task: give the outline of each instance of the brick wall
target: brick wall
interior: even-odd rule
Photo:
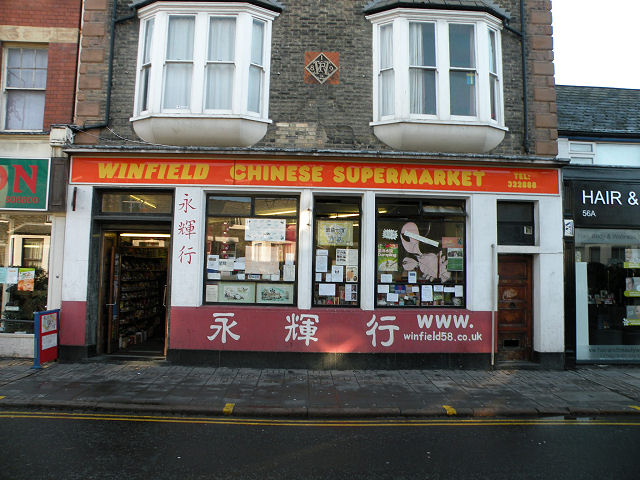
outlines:
[[[1,2],[2,15],[0,19],[0,24],[7,25],[16,25],[38,27],[53,27],[78,28],[82,1],[78,0],[49,0],[27,1],[18,1],[14,0]]]
[[[76,66],[77,52],[77,44],[49,44],[48,51],[48,59],[47,82],[45,101],[44,129],[48,130],[51,124],[67,124],[72,122],[74,91]]]
[[[378,140],[369,124],[372,120],[372,59],[371,48],[372,26],[362,13],[366,0],[333,0],[329,3],[310,0],[290,0],[285,3],[285,10],[273,22],[269,115],[273,122],[258,147],[319,149],[390,150]],[[524,0],[528,25],[527,29],[529,125],[530,154],[554,155],[556,131],[551,50],[550,0]],[[76,121],[79,125],[102,121],[104,117],[106,70],[111,2],[104,0],[87,0],[85,7]],[[138,20],[129,20],[116,25],[116,43],[111,101],[110,126],[118,135],[137,141],[129,120],[133,111],[138,32]],[[521,38],[505,29],[502,34],[503,54],[505,121],[508,131],[503,142],[492,152],[498,154],[524,154],[524,110],[521,56]],[[339,84],[309,84],[304,81],[304,52],[338,52],[340,60]],[[494,0],[511,15],[510,25],[516,30],[520,29],[520,0]],[[129,0],[119,0],[118,16],[129,14]],[[100,134],[103,140],[119,141],[111,132],[103,130]],[[94,137],[78,137],[76,141],[97,142]]]

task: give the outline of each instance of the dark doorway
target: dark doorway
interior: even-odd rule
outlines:
[[[532,257],[525,255],[498,255],[498,264],[499,281],[498,288],[497,361],[530,361],[532,357],[533,323],[532,296]]]

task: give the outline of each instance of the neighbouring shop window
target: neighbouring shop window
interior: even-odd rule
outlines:
[[[640,230],[622,229],[576,229],[575,244],[576,268],[576,308],[578,360],[640,359]]]
[[[535,245],[534,216],[534,204],[531,202],[521,202],[497,201],[497,236],[499,245]]]
[[[227,196],[209,195],[207,201],[205,303],[293,305],[295,301],[297,223],[298,215],[298,199],[293,197]]]
[[[314,229],[314,259],[313,300],[314,306],[359,306],[360,266],[360,198],[354,198],[350,199],[320,198],[315,200],[314,212],[315,216]]]
[[[398,201],[379,199],[377,203],[376,250],[376,305],[382,307],[441,307],[459,307],[465,305],[465,214],[463,201],[408,200]]]
[[[2,213],[0,217],[0,333],[33,333],[34,319],[34,312],[46,310],[48,282],[48,265],[50,245],[51,224],[47,216],[42,214],[16,214]]]
[[[171,193],[129,192],[125,191],[119,192],[103,192],[101,199],[100,213],[115,214],[168,214],[172,213],[173,197]]]

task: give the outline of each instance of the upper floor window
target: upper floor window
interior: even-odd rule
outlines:
[[[258,6],[237,2],[210,2],[177,4],[173,2],[156,2],[140,10],[141,28],[140,32],[136,97],[132,121],[137,134],[147,141],[179,145],[244,146],[253,144],[267,132],[271,24],[277,13]],[[189,121],[176,123],[176,118]]]
[[[594,164],[596,154],[595,143],[589,142],[575,142],[569,141],[569,153],[572,164]]]
[[[3,92],[3,130],[32,131],[38,131],[43,129],[48,58],[48,52],[46,48],[7,47],[3,52],[4,65],[2,78]]]
[[[424,10],[398,8],[368,16],[373,25],[374,91],[373,120],[374,131],[381,140],[395,148],[434,151],[485,152],[498,145],[504,137],[504,126],[500,23],[498,19],[487,13],[479,12]],[[450,128],[457,125],[468,127],[464,129]]]

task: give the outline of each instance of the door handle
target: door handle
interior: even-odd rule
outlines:
[[[165,284],[163,292],[163,307],[167,308],[166,307],[167,291],[167,285]]]

